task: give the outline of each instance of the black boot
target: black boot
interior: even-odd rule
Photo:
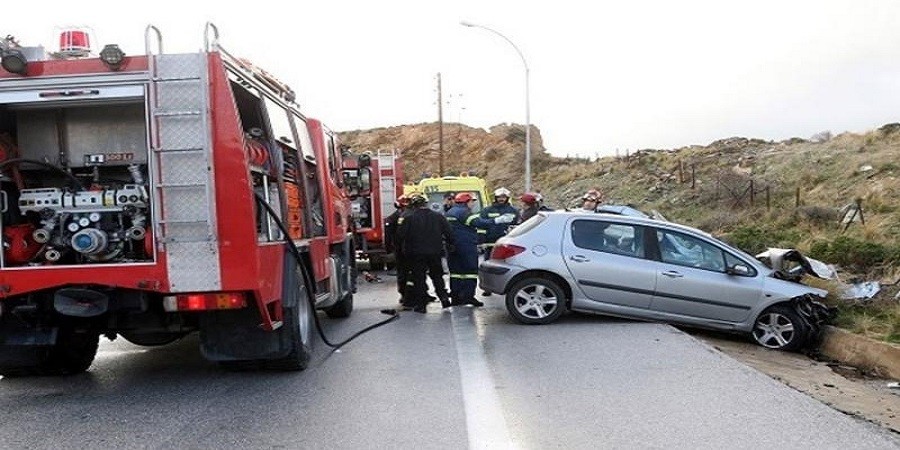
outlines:
[[[483,307],[484,305],[484,303],[476,299],[473,298],[468,301],[468,304],[470,304],[475,307]]]

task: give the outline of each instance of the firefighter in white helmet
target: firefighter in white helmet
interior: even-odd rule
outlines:
[[[480,214],[482,218],[491,223],[485,229],[479,230],[479,234],[483,232],[483,247],[487,255],[490,253],[496,241],[507,233],[511,225],[518,223],[520,219],[520,214],[518,210],[509,203],[511,193],[506,187],[500,187],[493,192],[494,196],[494,200],[493,204],[483,209]],[[483,291],[482,295],[490,295],[489,291]]]
[[[481,214],[482,218],[489,220],[493,223],[486,228],[486,232],[484,238],[485,247],[490,248],[498,239],[506,234],[511,224],[517,223],[519,218],[519,211],[509,203],[511,192],[503,186],[494,191],[494,201],[492,205],[482,209]]]

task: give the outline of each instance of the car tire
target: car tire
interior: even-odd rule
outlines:
[[[807,324],[792,307],[785,305],[775,305],[762,312],[756,319],[752,332],[752,336],[757,344],[767,348],[785,351],[795,351],[803,347],[808,342],[809,332]]]
[[[546,324],[552,322],[562,315],[566,308],[566,298],[563,290],[555,281],[542,277],[530,277],[518,281],[507,291],[506,300],[506,307],[513,319],[524,324]]]

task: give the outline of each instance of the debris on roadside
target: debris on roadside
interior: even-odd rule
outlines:
[[[382,282],[382,279],[376,275],[373,274],[367,271],[363,271],[363,275],[365,280],[370,283],[378,283]]]
[[[900,389],[900,382],[898,382],[894,381],[896,382],[891,382],[887,383],[886,387],[888,388],[895,389]]]
[[[879,281],[872,281],[868,282],[862,282],[849,285],[846,286],[843,291],[842,299],[871,299],[880,292],[881,289]]]
[[[834,280],[840,283],[842,287],[841,298],[847,300],[868,300],[873,298],[881,291],[881,284],[877,281],[846,283],[841,282],[835,266],[806,256],[795,249],[769,248],[767,251],[757,254],[756,258],[782,274],[785,279],[797,279],[805,273],[826,280]],[[899,292],[894,298],[900,298]]]

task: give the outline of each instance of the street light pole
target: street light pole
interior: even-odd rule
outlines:
[[[503,39],[512,46],[521,59],[525,70],[525,136],[526,140],[525,145],[525,192],[531,192],[531,150],[530,127],[530,77],[528,64],[523,54],[520,50],[511,40],[501,33],[491,28],[481,25],[475,24],[465,21],[461,21],[460,24],[465,27],[480,28],[495,34]]]

